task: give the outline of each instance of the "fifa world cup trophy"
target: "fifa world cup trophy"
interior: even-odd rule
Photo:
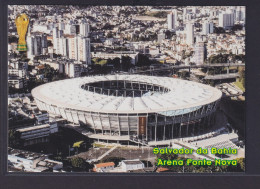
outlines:
[[[16,17],[15,22],[15,23],[17,27],[17,32],[19,36],[19,42],[18,40],[17,50],[20,51],[27,51],[27,47],[25,38],[26,36],[28,26],[29,22],[29,19],[27,15],[25,14],[20,14]]]

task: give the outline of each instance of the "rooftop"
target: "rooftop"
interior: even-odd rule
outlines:
[[[42,125],[34,126],[18,129],[16,130],[19,132],[25,132],[35,130],[46,128],[50,127],[50,125],[48,124],[44,124]]]
[[[139,160],[123,160],[122,162],[128,165],[142,164],[144,164]]]
[[[50,105],[77,110],[105,113],[143,113],[160,112],[166,114],[168,113],[177,115],[183,113],[184,110],[187,113],[196,110],[202,106],[216,101],[220,99],[222,95],[221,91],[210,86],[190,81],[167,77],[160,77],[140,75],[105,75],[103,76],[96,76],[84,77],[62,80],[49,83],[37,87],[32,90],[32,96],[36,99]],[[81,88],[85,84],[103,81],[116,81],[116,80],[145,83],[151,85],[157,85],[169,89],[168,92],[161,94],[151,95],[144,95],[140,97],[118,96],[111,96],[88,91]]]
[[[107,163],[103,163],[95,164],[96,169],[97,168],[99,168],[111,166],[115,166],[115,163],[113,162],[105,162]]]

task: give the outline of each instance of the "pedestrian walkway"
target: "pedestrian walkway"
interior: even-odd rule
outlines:
[[[104,158],[104,157],[108,155],[118,147],[118,145],[116,145],[110,149],[106,152],[97,158],[96,161],[98,161]]]

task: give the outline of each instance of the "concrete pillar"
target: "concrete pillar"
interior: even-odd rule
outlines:
[[[157,128],[158,116],[157,118],[158,115],[156,113],[155,118],[156,121],[155,126],[155,141],[157,141]]]

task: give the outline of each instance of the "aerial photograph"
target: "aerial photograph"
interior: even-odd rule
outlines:
[[[124,6],[50,5],[8,5],[8,154],[7,171],[17,173],[83,173],[87,174],[116,173],[145,173],[149,174],[176,173],[232,173],[245,172],[245,70],[246,6]]]

